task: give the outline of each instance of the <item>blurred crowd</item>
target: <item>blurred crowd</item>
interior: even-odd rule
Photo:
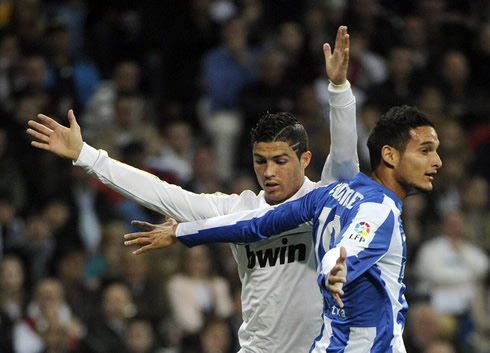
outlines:
[[[235,262],[226,243],[189,249],[179,246],[135,256],[122,242],[122,235],[136,230],[129,222],[134,219],[161,222],[163,218],[116,194],[67,161],[31,147],[26,122],[42,112],[67,125],[67,110],[73,108],[88,144],[107,150],[110,156],[197,193],[259,191],[252,168],[248,131],[264,112],[291,111],[307,127],[314,160],[307,170],[310,179],[318,180],[330,146],[328,97],[322,43],[334,44],[337,26],[348,25],[351,47],[348,77],[357,100],[358,146],[361,170],[369,174],[369,158],[365,144],[370,127],[389,106],[404,104],[415,105],[434,120],[441,140],[440,152],[443,164],[430,195],[413,195],[404,202],[403,219],[407,239],[406,296],[410,306],[405,329],[408,353],[490,353],[490,201],[490,0],[433,0],[397,1],[381,0],[181,0],[177,1],[1,0],[0,5],[0,353],[232,353],[238,351],[236,332],[241,322],[240,287]]]

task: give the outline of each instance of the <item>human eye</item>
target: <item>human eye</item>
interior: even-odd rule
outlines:
[[[260,158],[255,158],[254,162],[255,164],[259,164],[261,165],[265,163],[265,160]]]

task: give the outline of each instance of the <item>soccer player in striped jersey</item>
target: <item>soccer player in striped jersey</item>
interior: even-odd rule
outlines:
[[[437,151],[439,144],[438,136],[431,121],[415,108],[407,106],[393,107],[379,119],[368,139],[372,173],[370,178],[361,172],[349,181],[342,181],[315,189],[299,199],[252,211],[170,226],[168,228],[167,240],[169,245],[178,240],[189,246],[212,242],[232,242],[245,244],[254,241],[267,239],[276,234],[284,234],[282,239],[288,239],[285,232],[297,230],[313,223],[312,235],[318,274],[317,282],[323,294],[323,328],[313,342],[309,352],[400,353],[406,352],[402,337],[406,312],[408,307],[404,297],[405,287],[403,280],[406,257],[406,241],[401,219],[402,200],[414,191],[428,192],[432,190],[432,181],[442,163]],[[299,250],[293,246],[288,247],[288,257]],[[286,275],[283,280],[289,282]]]
[[[32,142],[33,146],[50,151],[60,156],[74,160],[75,164],[123,195],[151,209],[182,221],[203,219],[261,207],[299,198],[312,189],[336,181],[353,177],[358,171],[355,99],[346,77],[349,57],[349,37],[346,26],[341,26],[338,30],[333,52],[328,44],[324,45],[326,69],[330,82],[329,86],[331,147],[319,182],[313,182],[304,175],[311,158],[306,131],[291,114],[267,114],[255,129],[253,149],[254,167],[259,183],[263,189],[259,194],[244,190],[240,195],[208,194],[196,194],[162,181],[152,175],[109,158],[106,152],[97,150],[83,142],[78,124],[72,111],[68,114],[70,128],[64,127],[45,115],[39,115],[40,122],[30,121],[28,133],[37,139]],[[315,259],[310,227],[304,227],[288,237],[278,236],[247,245],[231,244],[242,285],[242,310],[243,322],[238,333],[241,348],[240,353],[262,353],[307,352],[313,339],[319,334],[322,324],[322,296],[316,285]],[[131,241],[144,246],[138,249],[138,253],[159,247],[159,232],[157,228],[154,232],[144,232]],[[291,247],[298,250],[286,253]]]

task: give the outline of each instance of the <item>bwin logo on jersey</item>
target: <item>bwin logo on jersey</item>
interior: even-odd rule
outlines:
[[[306,257],[306,245],[301,243],[288,245],[288,238],[283,238],[281,242],[285,246],[262,250],[258,250],[255,252],[250,250],[250,245],[245,246],[249,269],[254,268],[257,263],[259,267],[263,268],[267,266],[275,266],[279,264],[291,263],[297,261],[305,261]]]

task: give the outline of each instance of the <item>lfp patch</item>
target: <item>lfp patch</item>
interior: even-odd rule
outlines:
[[[372,232],[371,226],[368,222],[362,221],[355,224],[351,233],[348,237],[348,239],[353,240],[365,245],[366,246],[368,242],[370,236]]]
[[[370,233],[370,227],[369,223],[365,222],[360,222],[356,224],[354,228],[354,232],[365,237],[369,235]]]

